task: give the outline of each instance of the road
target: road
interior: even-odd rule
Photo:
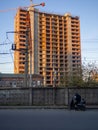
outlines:
[[[3,109],[5,110],[0,110],[0,130],[98,130],[98,112],[97,110],[79,111],[75,111],[52,109],[13,109],[9,110],[7,109]]]

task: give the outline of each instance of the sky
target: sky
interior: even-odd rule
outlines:
[[[82,61],[85,62],[85,61],[91,63],[93,63],[92,62],[97,64],[98,62],[98,51],[97,53],[98,47],[98,0],[41,0],[33,0],[34,5],[35,4],[38,4],[42,2],[45,2],[45,7],[37,7],[40,11],[44,11],[47,12],[60,14],[64,15],[65,13],[70,12],[72,16],[79,16],[80,20],[80,25],[81,43],[81,49]],[[1,73],[13,73],[14,68],[12,51],[11,50],[11,44],[15,43],[14,42],[14,34],[12,33],[5,33],[7,32],[14,31],[14,17],[16,13],[18,7],[29,6],[30,4],[30,0],[0,0],[0,70]],[[2,12],[1,10],[5,10],[5,12]],[[9,53],[7,54],[1,54],[3,53]],[[13,8],[13,10],[9,10],[12,8]]]

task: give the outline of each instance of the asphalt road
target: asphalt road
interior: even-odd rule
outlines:
[[[77,111],[62,110],[52,109],[13,109],[9,110],[7,109],[3,109],[5,110],[0,110],[0,130],[98,130],[98,112],[97,110]]]

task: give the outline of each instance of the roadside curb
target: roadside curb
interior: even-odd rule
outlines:
[[[67,106],[0,106],[0,109],[68,109],[69,111],[69,107]],[[98,106],[86,106],[86,109],[98,109]]]
[[[0,109],[68,109],[68,106],[0,106]]]

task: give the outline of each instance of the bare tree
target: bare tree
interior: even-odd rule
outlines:
[[[65,87],[97,87],[98,85],[98,69],[97,64],[94,63],[96,62],[82,62],[84,63],[80,66],[82,67],[78,67],[71,75],[68,75],[67,73],[61,77],[61,79],[60,86]]]

